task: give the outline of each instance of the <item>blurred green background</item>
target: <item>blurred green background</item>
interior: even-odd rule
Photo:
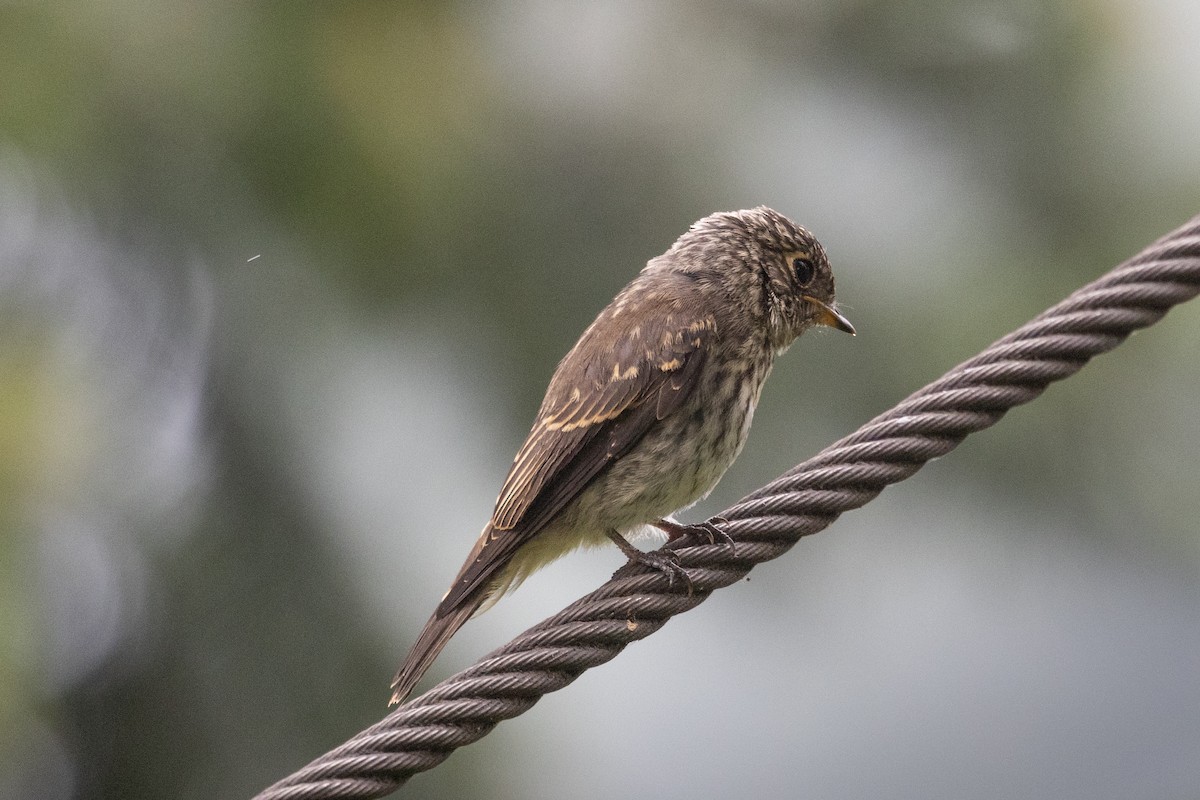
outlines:
[[[716,511],[861,423],[1200,210],[1200,7],[1191,0],[822,0],[728,3],[397,2],[109,2],[0,4],[0,721],[0,797],[62,799],[247,797],[381,717],[391,674],[480,530],[555,363],[610,296],[699,216],[766,203],[811,227],[832,254],[841,303],[861,335],[809,335],[775,367],[744,455],[693,518]],[[1185,307],[920,474],[579,681],[403,790],[412,797],[473,797],[1196,798],[1200,779],[1199,308]],[[432,671],[442,678],[602,582],[622,558],[600,550],[562,560],[459,635]]]

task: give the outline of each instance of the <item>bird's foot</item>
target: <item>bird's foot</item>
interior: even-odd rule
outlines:
[[[609,531],[608,536],[627,558],[629,562],[647,567],[663,573],[668,577],[668,588],[673,588],[676,578],[681,579],[687,588],[688,596],[692,595],[694,587],[690,577],[687,572],[679,563],[679,556],[676,552],[671,550],[643,551],[629,543],[625,538],[615,531]]]
[[[669,541],[674,541],[679,538],[688,535],[692,535],[698,538],[706,539],[708,543],[714,545],[720,543],[730,548],[734,547],[734,539],[718,526],[729,521],[717,516],[703,522],[692,524],[684,524],[668,519],[661,519],[650,523],[666,533]]]

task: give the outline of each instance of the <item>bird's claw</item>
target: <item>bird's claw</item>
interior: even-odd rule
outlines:
[[[681,566],[678,553],[671,550],[660,550],[648,552],[639,550],[636,555],[629,555],[629,561],[658,571],[666,575],[668,582],[668,588],[673,588],[676,578],[681,579],[685,585],[689,596],[693,594],[694,588],[693,583],[685,568]]]
[[[685,535],[692,535],[705,540],[711,545],[722,544],[732,549],[735,543],[732,537],[718,526],[722,524],[727,524],[728,520],[719,516],[714,516],[708,520],[693,524],[683,524],[665,519],[658,520],[652,524],[668,534],[668,541],[673,541]]]
[[[679,556],[675,551],[662,549],[651,552],[642,551],[632,545],[614,530],[606,532],[608,536],[627,558],[629,563],[642,565],[665,574],[668,580],[668,588],[674,587],[675,578],[681,578],[687,586],[688,595],[692,596],[694,587],[690,577],[684,568],[680,565]]]
[[[692,526],[696,532],[706,537],[710,544],[714,545],[719,543],[733,549],[735,543],[733,538],[718,525],[729,523],[725,518],[716,516]]]

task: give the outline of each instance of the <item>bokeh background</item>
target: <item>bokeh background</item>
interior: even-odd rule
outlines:
[[[744,455],[693,518],[720,510],[1200,211],[1200,7],[1191,0],[829,0],[730,3],[396,2],[107,2],[0,4],[0,797],[49,799],[247,797],[381,717],[391,674],[480,529],[557,360],[604,303],[697,217],[765,202],[811,227],[832,253],[841,301],[861,336],[809,335],[776,366]],[[403,790],[412,797],[1200,798],[1200,365],[1200,308],[1185,307],[924,471],[583,678]],[[457,637],[433,670],[442,678],[600,583],[622,559],[597,550],[560,561]]]

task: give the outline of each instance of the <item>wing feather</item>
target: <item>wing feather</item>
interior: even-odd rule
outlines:
[[[613,331],[614,310],[622,310],[617,302],[603,313],[559,365],[530,434],[519,451],[498,498],[491,522],[437,612],[448,615],[492,580],[520,546],[538,534],[550,520],[581,493],[611,462],[630,450],[654,424],[679,407],[696,387],[707,349],[717,334],[712,316],[700,316],[695,309],[652,316],[638,314],[641,323],[609,346],[598,346],[596,331]]]

